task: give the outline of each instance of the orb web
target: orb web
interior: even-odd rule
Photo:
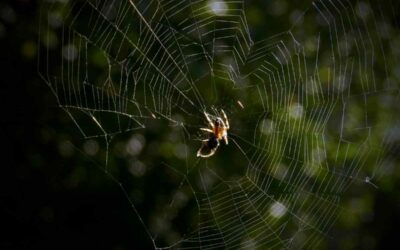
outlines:
[[[330,238],[330,231],[342,210],[341,200],[352,185],[378,188],[380,179],[387,176],[386,168],[398,143],[398,120],[396,116],[398,97],[398,37],[396,17],[398,6],[392,1],[366,1],[326,0],[314,1],[304,10],[293,9],[292,26],[276,35],[257,40],[248,21],[250,4],[239,1],[167,1],[163,0],[145,1],[84,1],[44,2],[40,35],[41,49],[38,72],[54,94],[58,104],[68,115],[85,141],[82,149],[91,157],[99,157],[99,142],[104,149],[102,170],[121,188],[154,248],[205,249],[270,249],[320,247]],[[204,111],[217,116],[223,108],[230,119],[229,146],[221,145],[214,157],[204,159],[196,157],[196,152],[207,135],[198,129],[207,126]],[[146,182],[154,181],[154,175],[161,179],[156,185],[161,194],[145,194]],[[138,196],[154,199],[151,215],[144,209]],[[128,164],[114,164],[122,158]],[[52,46],[54,40],[59,40],[59,46]],[[276,13],[284,7],[275,5]]]

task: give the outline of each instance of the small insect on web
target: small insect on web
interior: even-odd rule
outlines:
[[[229,122],[224,110],[220,109],[224,119],[218,116],[212,120],[207,112],[203,111],[209,125],[209,128],[200,128],[200,130],[211,133],[212,134],[208,139],[202,140],[202,145],[197,153],[197,157],[201,157],[205,158],[214,155],[219,146],[219,141],[223,139],[226,145],[228,145],[228,137],[227,132],[229,129]]]

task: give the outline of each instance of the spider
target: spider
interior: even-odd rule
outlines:
[[[229,129],[229,122],[224,110],[221,109],[221,112],[224,118],[224,121],[221,117],[217,117],[213,120],[210,119],[210,115],[204,111],[204,114],[209,124],[210,128],[200,128],[200,130],[208,132],[212,134],[208,139],[202,140],[202,145],[197,152],[197,157],[201,157],[206,158],[211,156],[215,153],[219,146],[219,142],[223,139],[226,145],[228,145],[228,139],[227,132]]]

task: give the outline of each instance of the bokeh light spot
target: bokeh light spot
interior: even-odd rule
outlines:
[[[222,0],[218,1],[214,0],[210,0],[208,3],[208,8],[216,15],[223,15],[227,13],[228,8],[227,4],[223,1]]]
[[[280,218],[286,214],[287,210],[286,206],[279,202],[276,202],[272,204],[270,208],[270,212],[271,216],[272,216],[276,218]]]

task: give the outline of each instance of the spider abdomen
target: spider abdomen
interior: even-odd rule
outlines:
[[[219,141],[217,137],[216,136],[212,136],[208,139],[207,143],[207,147],[210,149],[213,149],[219,146]]]

